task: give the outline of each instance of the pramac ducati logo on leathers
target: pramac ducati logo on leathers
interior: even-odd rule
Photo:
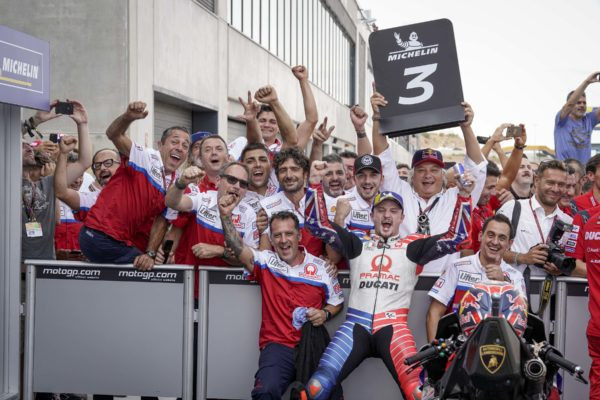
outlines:
[[[392,265],[392,261],[390,257],[384,254],[381,254],[376,256],[372,259],[371,266],[371,271],[374,272],[378,272],[381,265],[381,272],[389,272]]]

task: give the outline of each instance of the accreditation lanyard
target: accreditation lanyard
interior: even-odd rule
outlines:
[[[548,238],[545,238],[542,230],[541,225],[538,218],[536,213],[532,206],[532,202],[530,198],[529,200],[529,204],[537,226],[540,237],[542,241],[542,243],[546,243],[547,239]],[[553,219],[553,225],[556,220],[557,216],[556,215]]]
[[[164,170],[164,166],[161,170],[161,175],[163,183],[163,187],[165,190],[165,192],[168,191],[168,190],[173,183],[175,179],[175,175],[176,173],[174,170],[173,173],[171,175],[169,186],[167,186],[166,180],[166,176]]]

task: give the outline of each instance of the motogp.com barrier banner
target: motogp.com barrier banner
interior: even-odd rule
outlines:
[[[381,109],[380,132],[391,137],[413,134],[456,126],[464,119],[464,112],[460,102],[464,100],[452,23],[446,19],[432,21],[377,31],[370,35],[369,42],[377,91],[383,95],[389,103]]]
[[[80,267],[67,265],[63,266],[56,266],[41,266],[36,269],[37,273],[36,279],[52,279],[83,280],[106,281],[124,281],[172,283],[183,283],[184,271],[180,270],[163,270],[155,269],[151,271],[141,271],[131,268],[111,268],[89,267]]]

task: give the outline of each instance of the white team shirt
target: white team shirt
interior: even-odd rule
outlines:
[[[218,207],[217,196],[218,192],[213,190],[202,193],[198,192],[188,194],[192,202],[192,209],[196,214],[196,221],[201,231],[199,234],[200,241],[202,241],[203,237],[217,235],[221,238],[223,234],[222,224]],[[256,227],[256,214],[252,208],[244,202],[240,202],[234,209],[231,216],[232,221],[236,229],[240,234],[245,244],[253,248],[258,248],[259,238],[258,231]]]
[[[479,258],[479,251],[476,254],[462,258],[448,265],[429,292],[428,295],[446,306],[451,307],[452,311],[456,311],[464,294],[477,283],[493,283],[498,281],[490,280],[487,276]],[[500,266],[506,278],[525,296],[526,292],[523,276],[520,272],[502,260]]]
[[[350,213],[346,218],[344,222],[344,227],[354,232],[361,232],[366,233],[370,232],[375,228],[371,216],[371,204],[364,200],[356,190],[351,190],[343,195],[336,198],[329,196],[324,193],[324,197],[327,207],[328,219],[333,222],[336,210],[337,200],[341,198],[344,198],[348,200],[352,209]]]
[[[421,210],[425,210],[439,198],[436,204],[427,214],[429,218],[431,235],[445,233],[449,227],[459,190],[455,188],[444,190],[428,200],[422,199],[413,189],[410,184],[399,177],[391,151],[389,147],[379,155],[382,165],[384,179],[380,191],[392,191],[401,195],[404,203],[404,219],[400,227],[400,236],[405,236],[417,232],[418,228],[417,218]],[[470,171],[475,181],[475,185],[471,194],[472,205],[476,205],[481,195],[486,179],[487,160],[485,160],[478,164],[474,163],[469,157],[465,156],[464,163],[465,169]],[[423,272],[440,273],[446,264],[459,258],[459,253],[455,253],[425,264]]]
[[[528,199],[517,200],[521,203],[521,211],[519,219],[515,238],[511,247],[512,252],[526,253],[535,245],[541,243],[545,243],[551,228],[556,218],[568,223],[572,223],[572,218],[565,213],[557,206],[551,214],[545,216],[545,211],[537,199],[537,194]],[[511,200],[503,205],[497,212],[504,215],[511,220],[514,208],[515,200]],[[531,265],[531,276],[546,276],[545,270]],[[526,264],[512,265],[522,273],[526,269]],[[533,212],[536,214],[543,235],[543,239],[540,233]]]

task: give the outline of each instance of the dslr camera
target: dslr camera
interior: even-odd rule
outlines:
[[[549,233],[548,239],[546,244],[548,245],[548,256],[545,262],[552,263],[560,270],[563,275],[570,276],[576,265],[575,258],[565,256],[563,247],[560,242],[565,232],[570,232],[572,229],[572,225],[557,219],[554,222]],[[538,267],[543,268],[543,265],[535,265]]]

